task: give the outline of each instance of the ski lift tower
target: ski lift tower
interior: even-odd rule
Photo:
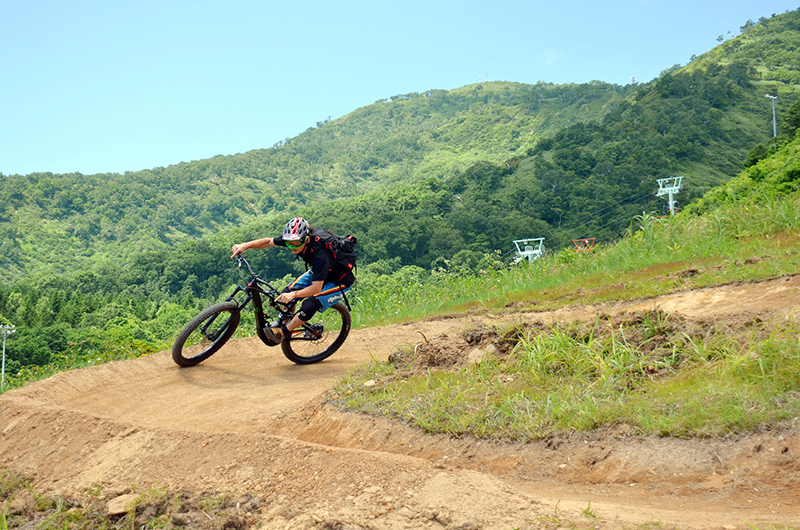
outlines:
[[[515,264],[522,261],[526,259],[531,262],[540,257],[543,252],[543,242],[546,238],[543,237],[539,238],[535,238],[515,240],[513,241],[516,247],[517,255],[514,260]]]
[[[583,238],[581,239],[572,240],[575,246],[575,252],[586,251],[592,251],[595,244],[596,238]]]
[[[675,209],[674,194],[679,192],[682,186],[682,176],[674,177],[658,179],[659,189],[656,195],[660,197],[668,194],[669,207],[670,209],[670,215],[674,215]]]

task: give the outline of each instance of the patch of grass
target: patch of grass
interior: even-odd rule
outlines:
[[[395,352],[386,363],[375,361],[352,371],[339,382],[328,398],[344,409],[385,415],[430,432],[514,441],[529,441],[600,428],[618,428],[624,425],[627,432],[682,437],[715,436],[795,423],[800,415],[800,326],[792,324],[773,325],[755,320],[735,326],[693,322],[654,310],[618,318],[599,318],[592,324],[576,322],[566,326],[541,324],[487,333],[482,345],[491,344],[497,354],[474,365],[466,361],[466,353],[476,344],[453,343],[451,338]]]
[[[428,317],[465,311],[534,309],[539,310],[556,309],[574,303],[594,303],[655,296],[683,289],[714,286],[740,281],[754,281],[772,278],[800,269],[800,253],[796,244],[800,239],[800,201],[794,197],[779,199],[773,197],[761,204],[732,204],[698,218],[682,214],[656,222],[654,217],[645,213],[637,217],[627,236],[616,242],[596,245],[592,251],[577,252],[567,249],[547,255],[531,263],[524,262],[516,267],[491,269],[476,275],[450,274],[434,271],[430,276],[399,284],[383,291],[358,292],[353,321],[357,327],[412,321]]]

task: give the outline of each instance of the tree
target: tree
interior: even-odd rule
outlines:
[[[48,364],[50,360],[51,351],[46,341],[41,334],[41,328],[31,328],[28,332],[19,334],[13,341],[9,341],[7,349],[9,358],[23,366],[37,365],[40,366]]]
[[[744,168],[750,167],[756,164],[761,160],[767,157],[769,153],[767,148],[764,144],[759,144],[755,147],[748,153],[747,158],[744,164]]]
[[[792,104],[784,116],[779,127],[780,135],[787,140],[793,138],[800,127],[800,100],[799,100]]]

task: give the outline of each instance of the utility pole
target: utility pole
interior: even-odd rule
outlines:
[[[2,364],[2,369],[0,372],[0,392],[2,392],[4,388],[5,360],[6,344],[6,339],[7,335],[15,333],[15,325],[1,325],[0,330],[3,334]]]
[[[778,98],[776,97],[778,96],[772,96],[768,94],[764,96],[772,100],[773,122],[773,137],[777,137],[776,112],[775,103]]]

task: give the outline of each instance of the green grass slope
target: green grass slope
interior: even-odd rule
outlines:
[[[565,322],[555,325],[524,324],[484,329],[466,329],[461,343],[452,338],[400,349],[388,359],[355,369],[327,397],[341,408],[388,416],[431,432],[515,441],[526,441],[606,428],[630,433],[685,437],[704,437],[794,427],[800,410],[800,326],[796,320],[695,321],[655,310],[620,317],[600,316],[593,322]],[[663,222],[644,213],[621,242],[580,253],[566,251],[537,260],[529,267],[485,273],[478,277],[444,279],[436,289],[398,288],[386,302],[387,308],[419,307],[421,300],[440,300],[439,312],[457,312],[465,309],[513,312],[521,308],[552,309],[571,304],[637,299],[686,289],[773,278],[800,272],[800,193],[796,190],[799,139],[794,140],[695,207]],[[465,362],[463,352],[482,343],[492,342],[495,352],[476,364]],[[396,318],[419,318],[410,311]]]

